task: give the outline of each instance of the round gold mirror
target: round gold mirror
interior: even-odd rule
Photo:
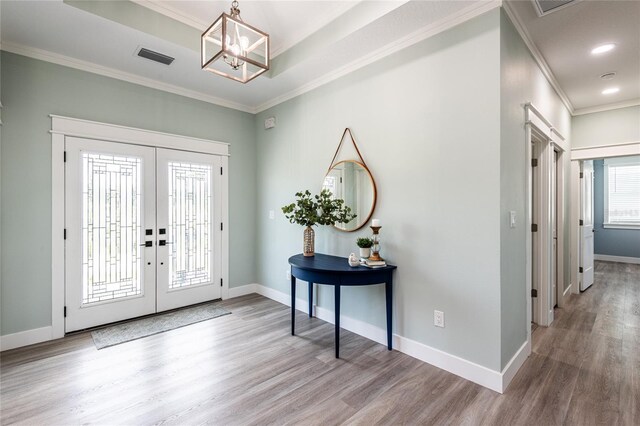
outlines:
[[[345,200],[345,205],[351,208],[352,213],[356,213],[356,217],[348,223],[339,223],[334,226],[342,231],[352,232],[362,228],[369,220],[375,208],[377,192],[375,182],[368,168],[363,164],[357,161],[350,160],[336,163],[329,171],[325,177],[323,184],[322,189],[328,189],[332,194],[334,198]]]

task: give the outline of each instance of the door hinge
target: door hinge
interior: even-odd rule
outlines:
[[[66,240],[67,234],[66,227],[63,232],[63,236],[64,240]]]
[[[220,226],[220,230],[223,231],[223,223],[221,223]]]
[[[221,278],[220,281],[220,285],[222,288],[223,284],[223,278]]]
[[[532,224],[531,227],[531,232],[537,232],[538,230],[538,225],[536,224]]]
[[[537,294],[537,289],[531,289],[531,297],[535,297],[539,296]]]
[[[65,163],[67,160],[67,155],[66,151],[64,151],[63,160]]]
[[[579,273],[583,273],[583,267],[579,267]]]
[[[583,226],[583,221],[581,218],[579,221],[579,226]]]
[[[67,308],[68,307],[64,306],[64,316],[66,319],[67,315]]]
[[[531,160],[531,166],[533,167],[537,167],[538,165],[538,159],[535,158]]]
[[[580,178],[584,178],[584,173],[582,172],[580,172],[579,176]]]
[[[220,167],[220,175],[223,175],[223,167]]]
[[[340,177],[340,183],[343,183],[342,177]]]

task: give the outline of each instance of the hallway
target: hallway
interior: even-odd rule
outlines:
[[[533,353],[506,393],[511,393],[521,384],[527,383],[529,389],[536,392],[537,408],[532,408],[532,415],[539,410],[541,424],[640,424],[640,265],[595,261],[595,284],[581,295],[571,295],[566,307],[555,311],[555,320],[549,328],[538,327],[533,334]],[[531,386],[536,382],[542,383],[541,387]]]

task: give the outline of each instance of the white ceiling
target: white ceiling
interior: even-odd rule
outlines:
[[[256,112],[311,89],[470,17],[496,6],[496,0],[364,1],[239,1],[244,21],[270,33],[272,48],[272,68],[270,72],[244,85],[200,70],[198,49],[200,33],[223,12],[228,12],[231,1],[160,1],[150,0],[114,1],[117,7],[132,6],[149,19],[161,16],[166,22],[157,31],[120,19],[64,3],[60,0],[38,1],[0,0],[0,35],[3,49],[83,69],[246,111]],[[627,102],[640,98],[640,70],[639,1],[583,1],[539,19],[530,0],[512,2],[511,7],[548,64],[562,91],[576,110],[612,103]],[[140,46],[175,57],[174,63],[168,67],[135,56]],[[606,98],[599,93],[605,85],[597,76],[612,70],[619,73],[611,83],[621,86],[620,93]],[[588,53],[593,45],[605,41],[617,42],[619,48],[606,57],[592,58]],[[180,32],[194,35],[193,47],[176,36]]]
[[[600,109],[607,105],[611,106],[631,104],[640,104],[640,1],[623,1],[619,0],[599,1],[589,0],[577,1],[570,5],[541,17],[536,14],[533,2],[529,0],[509,1],[509,6],[526,30],[530,39],[540,53],[564,93],[577,113]],[[597,56],[590,53],[593,48],[604,43],[616,43],[616,50]],[[603,95],[602,90],[613,86],[621,88],[617,94]],[[617,72],[615,79],[607,81],[603,80],[599,76],[609,72]]]

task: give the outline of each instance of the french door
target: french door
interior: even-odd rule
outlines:
[[[65,331],[68,332],[162,311],[221,297],[221,242],[220,221],[222,209],[220,199],[220,156],[79,138],[67,137],[65,141],[66,160],[65,167],[65,300],[66,309]]]

